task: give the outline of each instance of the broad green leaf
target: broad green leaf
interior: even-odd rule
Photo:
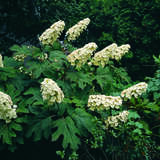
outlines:
[[[76,82],[74,83],[78,84],[79,88],[84,89],[87,85],[91,85],[92,83],[93,78],[89,73],[77,72],[67,72],[66,74],[66,78],[70,80],[72,82]]]
[[[106,88],[110,89],[113,81],[112,75],[108,67],[102,68],[103,67],[99,67],[96,72],[96,74],[95,79],[96,79],[98,84],[100,85],[101,89],[105,89]]]
[[[80,140],[77,136],[76,134],[79,134],[79,132],[75,125],[73,120],[68,115],[68,117],[56,120],[54,123],[54,129],[56,126],[57,130],[52,134],[52,141],[56,141],[62,134],[63,136],[63,140],[62,144],[64,149],[66,149],[70,143],[70,148],[74,150],[77,150],[78,148],[79,143],[80,145]]]
[[[81,135],[86,136],[87,136],[86,130],[87,131],[91,133],[92,133],[93,128],[97,127],[96,126],[93,122],[93,118],[92,115],[91,115],[84,110],[85,109],[76,108],[74,112],[73,112],[71,116],[75,122],[75,123],[81,134]]]
[[[139,114],[135,111],[131,111],[131,109],[129,112],[128,119],[136,119],[140,118]]]
[[[34,138],[34,141],[37,141],[41,139],[43,135],[44,137],[44,138],[48,139],[51,134],[52,122],[52,118],[50,117],[42,117],[44,118],[34,119],[32,120],[28,130],[26,134],[27,137],[31,137],[33,134]]]

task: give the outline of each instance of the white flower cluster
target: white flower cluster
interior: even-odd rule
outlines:
[[[111,96],[99,95],[90,95],[88,101],[88,108],[89,106],[90,110],[94,111],[95,110],[109,110],[110,108],[114,108],[119,109],[119,108],[122,104],[122,98],[121,100],[120,96],[114,96],[116,97]]]
[[[52,79],[46,78],[45,78],[43,82],[41,84],[41,89],[43,100],[46,100],[48,103],[48,105],[53,105],[54,102],[61,103],[64,97],[64,95],[62,91],[56,83],[56,81],[55,83]]]
[[[121,59],[122,57],[123,56],[129,51],[130,47],[130,45],[126,44],[127,45],[123,45],[118,47],[117,44],[113,43],[102,50],[96,53],[95,54],[93,58],[91,63],[97,66],[101,66],[104,67],[108,62],[110,58],[113,59],[117,60],[117,61]]]
[[[82,48],[78,49],[74,51],[70,54],[67,56],[68,61],[72,64],[71,65],[75,66],[75,64],[77,68],[79,68],[86,63],[88,59],[92,56],[93,52],[97,49],[97,45],[94,43],[92,42],[87,44]]]
[[[118,115],[114,116],[109,116],[107,120],[105,120],[106,128],[108,129],[109,126],[113,128],[115,128],[120,124],[118,123],[123,123],[121,122],[125,123],[128,119],[129,112],[127,111],[122,111],[124,112],[120,112]]]
[[[126,45],[122,45],[118,47],[117,48],[111,55],[111,58],[116,60],[119,61],[122,57],[123,56],[129,51],[130,47],[130,45],[128,44],[124,44]]]
[[[23,62],[26,57],[26,55],[24,54],[19,54],[21,55],[16,55],[12,58],[15,60],[21,62]]]
[[[121,92],[121,97],[125,98],[124,99],[124,100],[131,99],[132,96],[136,98],[142,94],[142,93],[146,92],[146,91],[148,84],[144,82],[140,82],[142,83],[139,83],[126,89]]]
[[[66,33],[66,34],[68,41],[76,40],[76,38],[80,36],[80,35],[83,31],[84,30],[85,30],[90,22],[90,19],[88,18],[86,18],[80,21],[75,25],[69,29]]]
[[[0,67],[4,67],[2,57],[1,53],[0,56]]]
[[[2,92],[0,92],[0,119],[2,119],[6,121],[6,123],[9,123],[10,122],[12,118],[16,118],[17,117],[16,112],[16,107],[18,106],[14,105],[14,106],[12,109],[13,103],[10,96]]]
[[[114,55],[114,51],[115,52],[117,48],[117,44],[114,43],[108,46],[102,50],[96,53],[95,54],[91,62],[92,63],[97,66],[102,66],[103,67],[108,63],[109,59],[110,58],[113,53]]]
[[[57,39],[60,35],[64,29],[65,24],[63,20],[62,22],[61,20],[55,23],[51,26],[50,27],[49,29],[45,30],[39,38],[39,40],[40,40],[42,44],[47,45],[52,45]]]

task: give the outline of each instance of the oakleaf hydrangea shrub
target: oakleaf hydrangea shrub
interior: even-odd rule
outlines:
[[[95,148],[99,153],[99,149],[104,153],[99,156],[111,158],[110,153],[117,153],[117,157],[120,157],[120,153],[127,155],[128,159],[145,158],[149,155],[149,150],[151,132],[149,128],[145,128],[145,121],[142,121],[141,116],[133,102],[140,98],[146,91],[148,85],[144,82],[131,86],[133,84],[124,68],[120,67],[120,60],[129,51],[130,45],[126,44],[119,46],[115,43],[108,46],[99,52],[98,47],[93,41],[80,48],[73,47],[71,42],[77,38],[86,28],[91,19],[86,18],[68,30],[63,42],[58,40],[64,29],[65,23],[61,20],[55,23],[39,37],[41,47],[29,46],[21,46],[15,45],[10,49],[13,53],[13,57],[8,57],[0,58],[0,119],[0,138],[3,143],[0,145],[8,144],[8,148],[12,150],[26,139],[31,139],[34,141],[39,141],[43,139],[50,141],[58,141],[63,149],[56,152],[62,159],[85,159],[83,155],[92,155]],[[113,148],[119,146],[119,151]],[[126,152],[121,153],[124,148]],[[120,140],[121,144],[117,144]],[[6,134],[9,135],[6,139]],[[113,142],[116,145],[112,146]],[[121,141],[123,138],[124,142]],[[83,152],[86,154],[81,154]]]

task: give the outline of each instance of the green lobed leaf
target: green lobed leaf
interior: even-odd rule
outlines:
[[[80,140],[77,136],[76,134],[79,134],[79,130],[76,127],[73,120],[72,121],[71,117],[67,116],[66,118],[62,118],[55,121],[54,124],[54,129],[56,126],[57,130],[52,134],[52,141],[56,141],[62,134],[63,136],[63,140],[62,144],[64,149],[66,149],[70,143],[70,148],[74,150],[77,150],[78,148],[79,143],[80,145]]]
[[[93,119],[92,115],[91,115],[84,110],[85,109],[76,108],[74,112],[73,112],[71,116],[75,122],[76,125],[79,130],[81,135],[85,136],[89,135],[86,133],[88,132],[92,133],[93,128],[97,127],[96,126],[93,121]]]
[[[26,138],[27,136],[28,138],[32,136],[33,134],[34,138],[34,141],[37,141],[42,139],[42,137],[43,135],[45,139],[48,139],[51,134],[52,122],[52,118],[50,117],[41,117],[43,118],[33,119],[30,125],[26,134]]]

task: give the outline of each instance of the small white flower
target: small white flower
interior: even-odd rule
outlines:
[[[17,105],[13,105],[13,107],[15,110],[18,106]]]

